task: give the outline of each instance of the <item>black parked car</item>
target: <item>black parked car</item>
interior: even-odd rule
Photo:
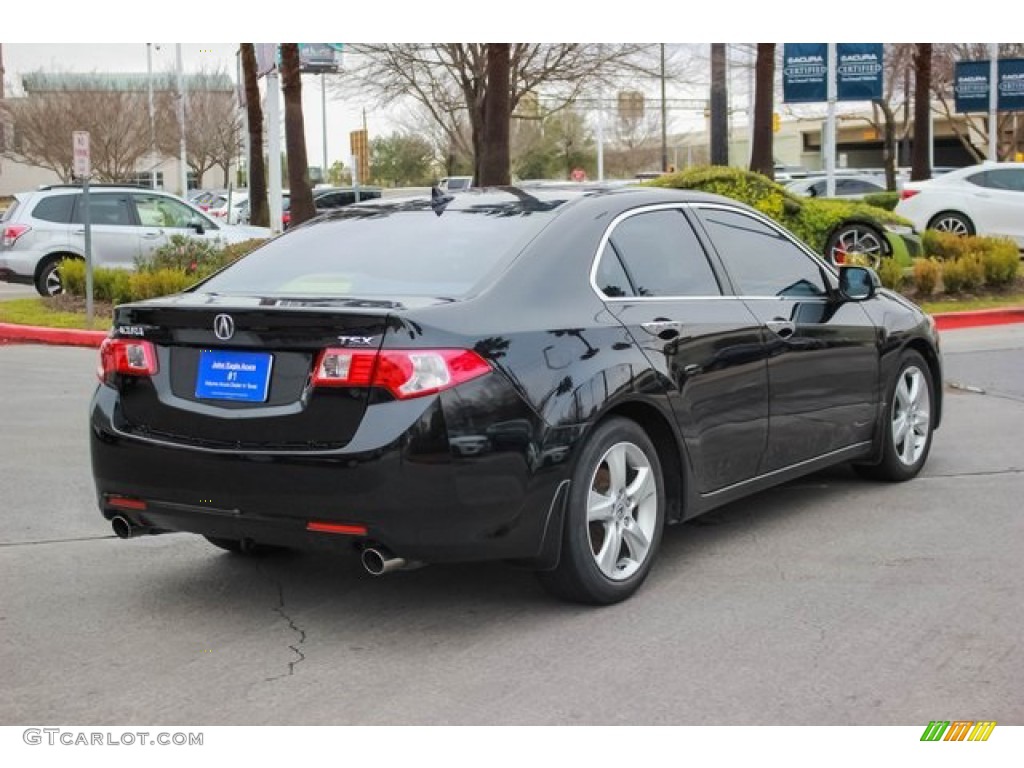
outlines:
[[[424,562],[501,559],[531,566],[551,591],[568,599],[605,604],[630,596],[649,574],[665,526],[825,466],[852,461],[866,474],[890,480],[912,479],[924,465],[941,411],[941,363],[935,326],[915,305],[879,287],[875,273],[860,267],[833,268],[765,216],[726,198],[668,189],[577,187],[507,188],[424,199],[382,200],[329,213],[268,243],[184,294],[121,306],[101,353],[100,382],[92,403],[92,459],[100,509],[121,536],[176,531],[199,533],[225,549],[252,553],[282,546],[355,545],[373,574]]]

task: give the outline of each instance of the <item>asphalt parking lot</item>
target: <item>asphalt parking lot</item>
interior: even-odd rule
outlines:
[[[87,405],[94,383],[95,350],[0,345],[0,578],[4,587],[0,607],[0,724],[569,724],[695,724],[924,725],[937,718],[1024,724],[1023,612],[1024,532],[1020,501],[1024,488],[1024,324],[944,333],[948,410],[923,476],[907,484],[885,485],[861,481],[845,468],[819,474],[729,506],[669,532],[651,579],[633,600],[601,610],[565,605],[548,598],[529,573],[495,565],[436,566],[373,580],[353,557],[293,553],[256,561],[220,552],[198,537],[167,535],[128,541],[116,540],[94,506],[87,446]]]

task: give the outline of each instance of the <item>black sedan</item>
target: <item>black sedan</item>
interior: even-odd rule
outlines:
[[[721,197],[667,189],[506,188],[419,199],[386,199],[345,208],[290,231],[183,294],[120,306],[102,351],[98,387],[91,406],[91,453],[100,509],[121,537],[176,531],[199,533],[221,548],[253,554],[281,547],[355,546],[371,574],[424,563],[500,559],[533,568],[553,593],[577,601],[606,604],[626,598],[640,586],[655,560],[663,528],[778,483],[845,461],[871,477],[906,481],[921,471],[941,415],[941,360],[935,327],[919,308],[882,288],[867,268],[830,266],[775,223],[742,204]]]

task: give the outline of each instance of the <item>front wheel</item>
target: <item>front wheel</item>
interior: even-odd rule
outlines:
[[[877,230],[870,226],[862,224],[843,224],[833,232],[828,241],[825,251],[826,256],[832,264],[837,265],[848,263],[849,257],[856,255],[863,257],[867,261],[867,265],[877,270],[885,254],[884,238]]]
[[[600,424],[582,450],[574,471],[564,527],[560,561],[555,570],[537,574],[543,585],[554,595],[571,601],[602,605],[618,602],[631,596],[645,580],[654,561],[663,531],[665,500],[663,476],[657,452],[644,430],[633,421],[616,417]]]
[[[888,412],[884,425],[882,461],[878,465],[857,467],[859,472],[874,479],[890,481],[904,481],[914,478],[923,467],[929,453],[933,434],[934,384],[928,365],[919,353],[909,350],[903,353],[897,375],[889,387]]]
[[[928,224],[928,228],[961,236],[970,236],[974,235],[976,231],[973,222],[966,216],[960,213],[952,211],[945,211],[935,216]]]

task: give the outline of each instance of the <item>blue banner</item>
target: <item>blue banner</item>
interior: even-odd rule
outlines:
[[[837,48],[837,96],[839,101],[868,101],[883,98],[883,45],[879,43],[838,43]]]
[[[955,80],[954,84],[955,102],[955,109],[957,113],[976,112],[987,112],[989,108],[989,73],[990,65],[989,61],[964,61],[955,63]]]
[[[827,101],[827,44],[817,44],[805,43],[797,44],[785,43],[783,54],[783,81],[784,103],[805,103]]]
[[[999,89],[997,98],[999,110],[1012,111],[1024,111],[1024,59],[1003,59],[998,62]]]

